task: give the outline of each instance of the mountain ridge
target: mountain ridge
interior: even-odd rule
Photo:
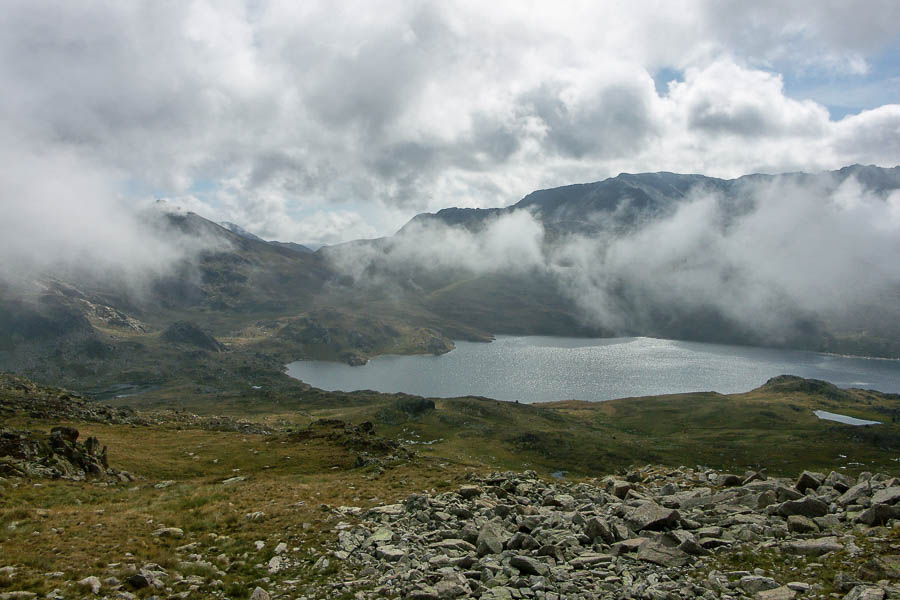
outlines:
[[[871,306],[844,324],[817,314],[806,306],[787,303],[779,309],[785,324],[773,334],[749,321],[736,320],[721,298],[705,297],[700,289],[696,302],[681,302],[679,293],[659,299],[647,295],[652,289],[614,278],[596,305],[627,320],[612,324],[589,316],[586,297],[563,287],[582,276],[593,255],[566,255],[572,239],[589,241],[595,253],[624,236],[644,235],[633,250],[653,253],[659,237],[642,233],[683,207],[698,187],[712,191],[726,221],[748,213],[754,200],[746,191],[759,182],[790,181],[793,185],[830,190],[851,176],[870,183],[877,195],[900,189],[900,169],[856,165],[823,174],[750,175],[732,180],[669,173],[623,174],[603,181],[534,191],[510,206],[490,209],[451,208],[415,216],[392,237],[350,242],[305,253],[286,244],[243,235],[194,213],[167,212],[157,216],[154,227],[173,240],[203,240],[200,250],[186,256],[168,272],[148,279],[143,292],[136,293],[116,282],[81,278],[79,272],[52,274],[25,298],[12,287],[0,287],[0,367],[86,390],[119,384],[154,385],[203,379],[233,387],[255,368],[266,380],[287,386],[280,366],[298,358],[338,359],[358,365],[381,353],[445,352],[455,339],[486,341],[496,334],[583,336],[639,335],[698,341],[787,347],[847,354],[900,357],[900,315],[888,299],[900,296],[900,289],[869,299]],[[165,342],[160,335],[175,323],[204,331],[221,344],[221,352]],[[534,246],[519,246],[523,233],[492,230],[498,219],[528,211]],[[489,254],[504,234],[514,250]],[[734,290],[745,290],[741,272],[723,272],[722,276],[735,278]],[[463,261],[450,253],[470,247],[476,252]],[[515,263],[524,256],[540,262],[516,268]],[[496,255],[511,262],[493,265]],[[653,277],[640,285],[654,285]]]

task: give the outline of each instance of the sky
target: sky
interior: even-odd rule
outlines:
[[[753,172],[820,171],[855,163],[896,166],[900,159],[900,2],[890,1],[664,1],[652,2],[548,1],[362,2],[172,1],[122,2],[6,0],[0,18],[0,251],[6,260],[18,259],[24,250],[95,261],[112,253],[141,254],[131,213],[159,199],[218,221],[231,221],[265,238],[319,245],[392,234],[416,213],[450,207],[508,206],[535,189],[600,180],[622,172],[675,171],[730,178]]]

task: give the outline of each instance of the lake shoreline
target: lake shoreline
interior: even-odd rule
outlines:
[[[299,360],[285,366],[286,374],[327,391],[368,389],[388,393],[406,393],[429,397],[479,396],[528,403],[576,400],[595,402],[627,397],[689,393],[699,390],[713,390],[722,394],[746,392],[775,376],[790,373],[801,377],[832,382],[842,388],[879,389],[888,393],[900,393],[900,360],[871,357],[852,357],[807,351],[713,344],[647,337],[623,338],[565,338],[550,336],[497,336],[492,343],[458,341],[455,350],[441,355],[379,355],[365,366],[351,367],[335,362]]]

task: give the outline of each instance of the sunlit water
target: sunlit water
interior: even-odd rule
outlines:
[[[849,425],[860,426],[881,424],[880,421],[865,420],[821,410],[817,410],[813,413],[820,419],[834,421]]]
[[[841,387],[856,387],[900,393],[900,361],[844,357],[808,352],[744,347],[643,338],[582,339],[551,337],[503,337],[491,343],[456,342],[457,349],[442,356],[381,356],[360,367],[321,361],[298,361],[288,365],[288,374],[321,389],[350,391],[364,389],[439,397],[475,395],[510,401],[533,402],[572,399],[598,401],[627,397],[698,391],[729,393],[749,391],[777,375],[788,374],[829,381]]]

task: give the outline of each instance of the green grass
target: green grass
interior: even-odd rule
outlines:
[[[55,584],[39,578],[46,571],[64,571],[67,577],[106,576],[108,564],[119,562],[127,551],[139,563],[177,564],[176,546],[193,542],[213,556],[223,552],[236,559],[223,581],[233,591],[267,574],[254,565],[266,563],[279,540],[301,549],[297,555],[306,566],[290,577],[313,583],[328,575],[311,570],[321,548],[333,539],[335,522],[350,518],[319,509],[321,504],[363,506],[398,501],[413,491],[448,491],[464,482],[467,473],[504,469],[535,469],[543,475],[564,469],[570,478],[594,477],[644,464],[708,466],[736,472],[765,467],[774,475],[796,476],[802,469],[835,470],[852,475],[864,470],[900,475],[900,427],[884,417],[897,409],[898,397],[794,381],[772,384],[745,394],[723,395],[704,393],[617,400],[603,403],[569,402],[529,405],[474,398],[435,399],[433,410],[410,400],[410,396],[372,393],[344,394],[312,390],[271,398],[269,403],[241,414],[242,403],[226,396],[217,402],[192,400],[207,413],[223,409],[271,425],[275,435],[254,435],[174,425],[138,426],[47,421],[20,415],[5,418],[4,425],[47,432],[54,424],[74,425],[84,437],[95,435],[107,446],[110,465],[140,476],[138,481],[104,488],[87,481],[0,482],[0,540],[7,563],[22,567],[15,581],[0,581],[0,588],[20,587],[47,593]],[[375,422],[379,435],[412,441],[419,458],[386,469],[354,468],[357,454],[338,440],[296,438],[290,432],[323,417]],[[818,420],[811,412],[817,408],[885,422],[880,426],[859,428]],[[183,540],[158,539],[150,533],[161,526],[183,528]],[[761,568],[774,569],[777,557],[755,556]],[[228,486],[220,482],[240,474],[248,479]],[[164,479],[176,482],[160,490],[153,486]],[[260,520],[248,520],[246,514],[264,511]],[[267,542],[261,553],[254,548],[256,539]]]

